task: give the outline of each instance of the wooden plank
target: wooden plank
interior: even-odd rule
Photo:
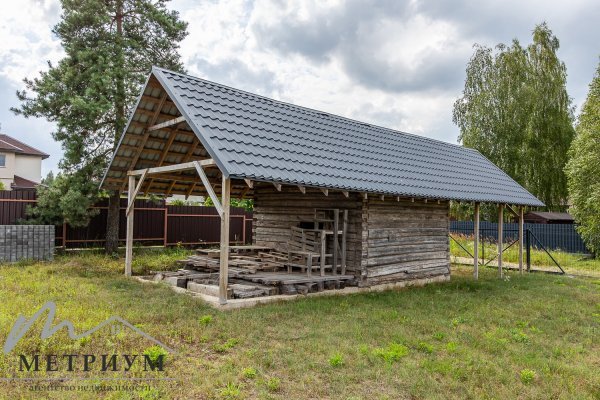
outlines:
[[[128,198],[131,198],[132,200],[128,205],[126,209],[126,215],[128,216],[133,210],[135,202],[135,198],[136,198],[140,190],[145,178],[147,173],[147,168],[144,173],[140,176],[140,179],[133,193],[133,195],[128,194]]]
[[[126,276],[132,276],[132,257],[134,217],[134,211],[127,215],[126,240],[126,249],[125,272]],[[129,176],[128,183],[128,206],[133,205],[135,200],[134,193],[136,180],[135,176]]]
[[[478,279],[479,258],[479,243],[480,229],[479,231],[480,225],[480,203],[476,201],[475,205],[474,226],[474,254],[473,252],[474,260],[474,279]]]
[[[497,245],[498,257],[498,267],[499,277],[502,278],[503,276],[502,264],[503,254],[503,213],[504,205],[499,203],[498,208],[498,241]]]
[[[213,159],[204,159],[206,160],[201,160],[183,163],[170,165],[137,170],[128,171],[127,175],[142,175],[146,171],[147,175],[161,174],[171,172],[190,170],[196,169],[196,165],[198,164],[203,167],[215,166],[216,165]]]
[[[139,158],[150,135],[150,130],[149,132],[146,127],[143,132],[140,144],[138,145],[138,149],[133,158],[130,165],[130,168],[134,168]],[[161,112],[164,103],[167,99],[168,96],[165,90],[158,103],[156,110],[154,110],[151,118],[148,125],[150,126],[154,125]]]
[[[204,171],[202,164],[198,161],[194,161],[190,163],[193,164],[197,172],[200,177],[202,182],[210,197],[213,202],[213,204],[220,216],[223,218],[224,212],[224,207],[219,200],[216,195],[209,180]],[[230,186],[227,190],[229,196]],[[227,179],[228,185],[230,185],[230,181]],[[223,180],[223,185],[225,182]]]
[[[228,271],[229,251],[230,205],[230,190],[231,180],[223,175],[222,182],[222,202],[221,221],[220,254],[219,287],[219,300],[220,304],[226,304],[227,302]]]
[[[524,207],[520,205],[519,210],[519,218],[518,237],[519,259],[519,273],[523,274],[523,250],[524,228]]]
[[[347,241],[348,219],[348,211],[346,208],[343,212],[342,236],[342,246],[341,253],[342,259],[341,274],[344,275],[346,274],[347,251]]]
[[[158,124],[153,125],[148,128],[147,129],[148,132],[154,131],[166,128],[180,123],[186,121],[185,117],[183,116],[179,116],[181,117],[174,118]]]

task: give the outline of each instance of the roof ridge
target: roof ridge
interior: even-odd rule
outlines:
[[[0,141],[8,145],[9,146],[10,146],[21,151],[22,151],[24,150],[16,146],[11,143],[8,142],[3,139],[0,138]]]
[[[474,149],[457,144],[448,142],[441,140],[394,129],[351,118],[312,108],[276,99],[262,95],[250,92],[246,90],[235,88],[231,86],[216,82],[206,79],[156,66],[152,66],[152,71],[157,70],[170,73],[200,81],[234,91],[244,93],[248,95],[256,97],[281,104],[286,106],[290,106],[302,109],[319,114],[324,114],[328,116],[345,120],[354,123],[368,126],[373,128],[382,129],[391,133],[410,136],[421,140],[425,140],[437,143],[461,148],[472,151]]]
[[[9,138],[14,141],[26,147],[34,150],[40,153],[39,155],[48,157],[50,155],[42,151],[37,148],[27,144],[9,135],[2,133],[0,136]],[[29,150],[23,149],[18,147],[13,144],[9,143],[2,139],[0,139],[1,140],[6,143],[24,152],[26,152]]]

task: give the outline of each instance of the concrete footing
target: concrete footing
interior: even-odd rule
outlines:
[[[221,310],[228,310],[253,307],[257,305],[320,296],[337,296],[358,293],[378,292],[416,286],[423,286],[430,283],[445,282],[451,279],[449,274],[429,278],[410,280],[378,285],[367,287],[347,287],[343,289],[326,290],[319,292],[309,293],[305,295],[300,294],[288,295],[279,295],[242,299],[229,299],[226,304],[219,304],[219,297],[194,292],[180,287],[169,285],[171,289],[178,293],[186,294],[196,298],[200,298],[215,308]],[[138,277],[134,277],[139,281],[145,283],[160,283]]]

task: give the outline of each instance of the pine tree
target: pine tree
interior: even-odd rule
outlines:
[[[467,68],[467,76],[462,97],[454,105],[453,120],[460,128],[459,141],[466,146],[477,149],[514,179],[544,202],[551,209],[560,210],[565,208],[567,203],[567,189],[564,168],[567,161],[567,152],[574,136],[573,121],[573,109],[566,88],[566,67],[556,54],[560,43],[545,23],[534,27],[532,43],[524,49],[516,39],[508,46],[501,44],[496,47],[496,52],[489,48],[477,45]]]
[[[597,256],[600,255],[600,63],[590,85],[590,89],[578,120],[576,129],[577,135],[573,142],[569,153],[570,159],[566,168],[570,198],[572,205],[571,212],[578,224],[577,229],[590,251],[594,252]]]
[[[66,55],[55,65],[48,63],[49,70],[32,79],[25,79],[26,90],[16,93],[22,105],[12,110],[27,117],[44,117],[58,126],[52,137],[63,145],[64,156],[60,163],[62,172],[60,182],[67,180],[73,184],[62,184],[62,191],[68,190],[72,207],[63,203],[61,218],[77,226],[85,223],[90,216],[81,212],[81,204],[95,201],[98,196],[98,183],[125,127],[127,115],[153,64],[181,72],[183,69],[178,52],[179,43],[187,34],[187,24],[181,21],[177,12],[166,9],[167,0],[61,0],[63,13],[60,21],[52,31],[60,39]],[[107,252],[115,252],[118,244],[119,203],[120,193],[112,191],[109,195],[106,247]],[[43,202],[39,206],[53,207],[53,201]]]

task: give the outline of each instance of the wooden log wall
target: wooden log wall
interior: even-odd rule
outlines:
[[[371,285],[387,283],[405,280],[419,279],[450,274],[449,229],[449,203],[435,201],[426,203],[422,200],[401,199],[398,203],[395,198],[388,198],[383,201],[378,198],[369,196],[368,201],[364,201],[362,233],[363,241],[362,258],[362,266],[366,273],[366,279],[362,284]]]
[[[306,188],[306,194],[302,193],[297,187],[283,185],[280,192],[271,184],[255,182],[253,220],[253,237],[256,244],[273,247],[282,250],[287,250],[287,244],[290,239],[290,226],[297,226],[304,221],[313,221],[315,208],[332,209],[330,208],[348,209],[347,254],[347,273],[360,274],[360,270],[362,226],[362,201],[359,193],[351,193],[347,199],[341,192],[330,190],[327,196],[320,190]]]
[[[304,195],[294,186],[283,186],[279,192],[272,184],[255,183],[253,222],[253,237],[256,244],[273,247],[285,251],[290,237],[290,226],[299,226],[302,221],[313,221],[314,208],[336,208],[349,210],[349,217],[347,247],[347,271],[359,277],[361,286],[365,286],[432,277],[450,274],[449,229],[449,203],[435,201],[426,203],[422,200],[401,199],[398,203],[395,198],[389,197],[382,201],[379,197],[369,196],[368,200],[358,193],[351,193],[347,199],[341,192],[330,190],[327,197],[322,191],[307,188]]]

